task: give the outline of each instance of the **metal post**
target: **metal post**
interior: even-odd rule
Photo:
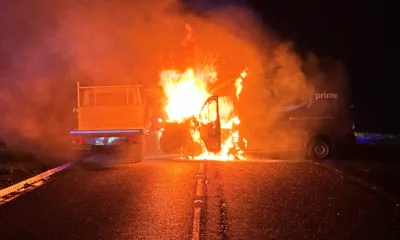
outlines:
[[[80,106],[80,85],[78,81],[77,84],[77,113],[78,129],[80,129],[80,110],[79,112]]]
[[[145,88],[138,88],[138,89],[140,96],[140,100],[142,104],[143,110],[143,130],[146,131],[148,117],[147,119],[147,98],[146,100],[147,95],[145,93]]]
[[[80,90],[79,92],[80,85],[78,81],[77,83],[77,108],[81,107],[80,106]]]

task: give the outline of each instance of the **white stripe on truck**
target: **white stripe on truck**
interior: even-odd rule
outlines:
[[[138,130],[137,129],[133,130],[82,130],[70,131],[70,134],[87,134],[104,133],[131,133],[142,132],[142,130]]]

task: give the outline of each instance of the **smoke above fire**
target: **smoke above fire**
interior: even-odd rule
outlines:
[[[60,154],[60,149],[66,149],[69,143],[68,131],[76,125],[76,114],[72,111],[76,104],[76,82],[99,85],[110,84],[144,84],[150,86],[160,84],[160,72],[164,69],[178,69],[183,72],[188,68],[209,61],[218,73],[218,80],[209,85],[213,94],[223,93],[234,86],[234,81],[244,68],[250,69],[241,96],[241,104],[254,107],[243,115],[249,118],[262,116],[264,120],[259,123],[273,126],[274,114],[267,110],[275,106],[292,104],[307,98],[308,84],[302,61],[294,52],[290,43],[280,41],[274,34],[263,25],[255,13],[244,4],[221,4],[216,7],[209,1],[198,1],[195,6],[176,0],[97,1],[91,0],[72,1],[68,0],[55,1],[47,0],[32,1],[1,1],[0,8],[4,11],[0,17],[0,116],[1,121],[0,134],[6,142],[17,147],[40,145],[52,146],[57,148],[46,147],[42,152]],[[310,67],[314,78],[318,78],[320,70],[317,63]],[[191,41],[185,41],[187,34],[186,25],[191,26]]]

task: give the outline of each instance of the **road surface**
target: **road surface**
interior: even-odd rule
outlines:
[[[60,173],[42,186],[0,206],[0,235],[2,239],[192,239],[196,220],[195,207],[201,207],[200,230],[200,239],[394,239],[399,236],[400,221],[397,207],[390,202],[375,195],[363,188],[348,181],[341,174],[305,161],[284,161],[202,162],[194,161],[190,162],[150,159],[143,162],[118,165],[112,168],[83,169],[77,166]],[[205,176],[207,184],[202,199],[196,198],[197,181]],[[199,171],[205,175],[199,178]],[[203,203],[194,203],[201,199]]]

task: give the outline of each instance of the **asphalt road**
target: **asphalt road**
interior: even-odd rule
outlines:
[[[348,176],[309,161],[269,161],[253,159],[238,162],[188,161],[154,158],[162,156],[153,137],[149,151],[153,157],[141,163],[129,163],[114,165],[113,159],[107,161],[101,158],[86,162],[85,167],[75,166],[54,176],[43,185],[18,197],[0,206],[0,239],[152,239],[156,240],[171,239],[196,239],[198,226],[200,239],[366,239],[400,239],[400,207],[387,198],[383,197],[356,183]]]
[[[201,238],[206,239],[395,239],[400,236],[400,221],[397,208],[387,201],[348,181],[338,173],[318,166],[311,162],[208,162],[203,165],[207,183],[201,217]],[[0,239],[191,239],[192,237],[197,176],[201,163],[175,161],[165,160],[148,160],[141,163],[123,164],[107,169],[84,169],[80,167],[74,167],[61,173],[42,186],[0,206]]]

